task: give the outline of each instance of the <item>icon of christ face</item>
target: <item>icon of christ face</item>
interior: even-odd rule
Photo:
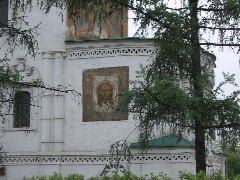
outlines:
[[[129,76],[129,67],[125,66],[119,67],[112,67],[92,69],[85,70],[83,73],[83,122],[98,121],[107,121],[124,120],[128,119],[128,114],[117,109],[118,103],[122,98],[123,93],[128,90]]]
[[[112,84],[108,81],[102,83],[98,86],[97,91],[97,98],[98,96],[97,104],[103,111],[110,110],[112,107],[113,109],[113,88]]]

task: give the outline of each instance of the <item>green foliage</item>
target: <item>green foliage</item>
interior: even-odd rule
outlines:
[[[155,175],[151,174],[151,178],[149,179],[156,180],[170,180],[170,178],[166,175],[168,174],[162,172],[160,173],[158,174],[160,175]],[[147,179],[147,178],[146,177],[146,179]]]
[[[60,174],[54,173],[53,175],[47,176],[34,176],[30,178],[26,178],[25,176],[24,180],[84,180],[84,176],[82,175],[75,174],[71,174],[66,177],[64,177]]]
[[[91,177],[88,179],[93,180],[142,180],[146,179],[159,180],[170,180],[170,179],[166,174],[162,173],[158,174],[160,175],[155,175],[151,174],[150,176],[139,177],[135,175],[129,171],[128,171],[123,174],[124,175],[115,174],[111,176],[105,175],[101,176]],[[60,174],[56,174],[55,172],[55,174],[48,176],[34,176],[30,178],[26,178],[25,176],[24,180],[84,180],[84,176],[82,175],[75,174],[71,174],[66,177],[64,177]]]
[[[180,173],[179,178],[182,180],[226,180],[229,178],[222,176],[222,173],[220,172],[213,173],[212,175],[207,175],[202,171],[200,172],[196,175],[190,173],[184,172],[178,172]]]
[[[16,86],[17,83],[20,79],[20,75],[16,72],[15,72],[8,68],[5,67],[7,66],[0,66],[0,84],[3,85],[7,85],[7,84],[11,86],[15,86],[14,85]]]
[[[164,132],[166,126],[170,126],[171,130],[176,133],[177,132],[181,133],[183,131],[193,131],[195,124],[194,117],[201,114],[204,119],[202,123],[203,127],[206,128],[206,133],[209,137],[214,138],[217,131],[218,135],[226,139],[233,139],[233,137],[237,137],[239,132],[238,119],[240,112],[239,101],[238,96],[239,92],[234,93],[229,96],[225,96],[225,99],[218,99],[219,92],[221,88],[209,93],[209,96],[202,98],[192,96],[191,89],[182,89],[176,81],[173,78],[167,77],[165,78],[156,78],[149,83],[148,78],[144,82],[140,81],[134,81],[132,90],[127,93],[120,106],[124,108],[129,104],[129,112],[134,113],[136,119],[140,120],[140,140],[142,140],[142,147],[146,146],[146,142],[152,135],[154,126],[158,126],[160,130]],[[224,124],[230,124],[234,125],[228,129],[224,129]],[[226,77],[226,83],[233,80]],[[220,122],[225,123],[220,125]]]
[[[100,176],[90,177],[89,180],[143,180],[147,179],[152,180],[170,180],[170,178],[166,174],[162,172],[157,175],[153,175],[153,174],[142,176],[140,177],[135,175],[130,172],[126,172],[125,174],[121,175],[116,174],[111,176],[103,175],[105,176]],[[179,172],[179,179],[182,180],[238,180],[240,179],[240,175],[234,175],[229,178],[227,177],[222,176],[220,171],[212,174],[213,175],[207,175],[203,172],[201,172],[196,175],[183,171],[185,172]],[[30,178],[24,178],[24,180],[84,180],[84,176],[82,175],[75,174],[71,174],[65,177],[64,177],[60,174],[55,174],[48,176],[34,176]]]
[[[63,179],[66,180],[84,180],[84,176],[82,175],[74,174],[72,174]]]
[[[233,152],[229,154],[227,158],[226,164],[227,166],[227,173],[229,177],[232,177],[238,175],[240,176],[240,153],[238,152]]]
[[[123,107],[126,107],[126,103],[130,104],[129,108],[129,112],[135,113],[135,118],[140,120],[141,125],[140,126],[143,139],[144,138],[150,137],[152,132],[152,128],[156,125],[162,127],[162,131],[166,125],[170,125],[173,129],[177,129],[178,122],[181,122],[183,127],[189,125],[192,118],[189,110],[193,105],[190,98],[184,91],[180,89],[179,85],[170,78],[166,78],[164,79],[155,79],[154,83],[148,83],[138,82],[138,84],[134,84],[134,86],[132,90],[126,94],[125,98],[123,101]]]

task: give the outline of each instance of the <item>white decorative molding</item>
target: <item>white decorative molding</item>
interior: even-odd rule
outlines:
[[[64,51],[44,51],[43,53],[42,51],[42,56],[43,60],[52,60],[56,58],[61,58],[65,59],[67,57],[67,53]]]
[[[99,58],[104,57],[123,56],[150,56],[154,54],[154,48],[152,47],[111,47],[108,47],[104,48],[95,48],[89,49],[91,48],[86,49],[70,50],[69,49],[68,55],[70,60],[77,59]]]
[[[71,165],[82,164],[86,164],[93,165],[91,164],[105,165],[110,163],[112,158],[108,155],[6,155],[3,159],[3,165],[9,166],[14,165],[36,165],[43,164],[52,165],[67,164]],[[130,161],[131,164],[148,163],[146,164],[153,163],[157,163],[161,162],[170,163],[195,163],[195,155],[190,153],[182,154],[175,154],[167,153],[165,154],[155,154],[137,155],[133,155]],[[222,165],[224,161],[224,157],[215,155],[217,156],[212,157],[212,163],[216,164],[216,165],[220,166]],[[125,163],[127,163],[127,160],[121,157],[120,162]],[[113,158],[113,163],[115,159],[116,158]]]
[[[84,155],[8,155],[3,158],[3,164],[6,165],[11,165],[32,164],[56,164],[54,165],[61,164],[107,164],[111,161],[111,157],[108,155],[97,156],[91,155],[90,156]],[[165,162],[177,162],[184,163],[193,162],[194,158],[193,154],[154,154],[150,155],[146,155],[144,156],[138,155],[133,155],[130,161],[132,163],[144,163]],[[127,162],[125,159],[121,158],[120,162]]]

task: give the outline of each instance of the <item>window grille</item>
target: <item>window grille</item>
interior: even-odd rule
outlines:
[[[30,112],[31,100],[31,96],[29,92],[27,91],[19,91],[15,93],[14,98],[14,117],[13,121],[14,120],[13,124],[14,128],[29,127],[30,127]]]
[[[8,0],[0,0],[0,27],[8,24]]]

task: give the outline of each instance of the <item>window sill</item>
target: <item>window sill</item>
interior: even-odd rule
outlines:
[[[11,132],[22,131],[26,131],[27,132],[32,131],[37,132],[37,129],[30,127],[24,127],[20,128],[12,128],[4,129],[6,128],[2,129],[2,132]]]

